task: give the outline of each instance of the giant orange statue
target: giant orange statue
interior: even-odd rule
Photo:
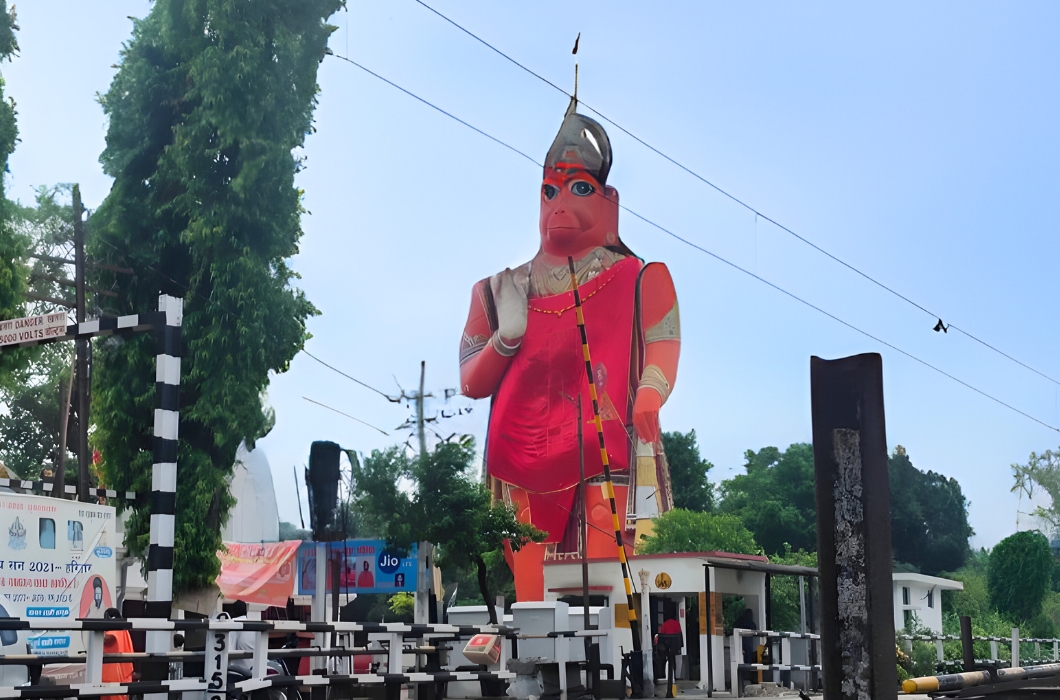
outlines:
[[[580,511],[578,421],[582,421],[589,525],[585,549],[590,557],[616,557],[610,503],[600,487],[602,464],[589,395],[568,267],[568,255],[574,259],[607,449],[626,544],[650,530],[650,518],[672,507],[668,470],[662,450],[658,414],[673,388],[678,368],[680,333],[677,299],[670,273],[663,263],[644,263],[625,246],[618,235],[619,192],[606,183],[613,159],[608,136],[599,123],[575,111],[577,102],[572,100],[559,132],[546,157],[540,199],[540,250],[530,262],[476,283],[460,347],[462,393],[473,398],[492,397],[485,456],[487,477],[496,497],[515,506],[520,519],[548,533],[546,540],[509,554],[519,600],[543,600],[543,559],[578,556]],[[581,416],[577,415],[577,396],[581,395]]]

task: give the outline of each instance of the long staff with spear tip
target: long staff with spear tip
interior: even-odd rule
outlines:
[[[591,358],[586,332],[581,299],[572,255],[567,257],[575,305],[577,323],[579,330],[595,425],[598,437],[605,482],[605,492],[609,499],[615,536],[627,600],[628,616],[633,643],[633,651],[641,651],[640,634],[633,598],[632,584],[618,513],[600,414],[598,398],[593,377]]]

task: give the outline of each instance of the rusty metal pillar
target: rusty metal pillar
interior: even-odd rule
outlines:
[[[825,697],[834,700],[878,700],[897,697],[892,584],[888,470],[882,380],[882,360],[879,354],[865,354],[829,361],[811,357],[811,388],[821,614],[822,665]]]

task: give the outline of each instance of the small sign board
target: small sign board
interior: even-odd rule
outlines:
[[[64,335],[67,327],[67,314],[64,310],[54,313],[0,321],[0,346],[4,346],[57,337]]]
[[[665,590],[670,588],[672,584],[672,578],[666,573],[664,572],[657,575],[655,579],[655,584],[657,588],[661,590]]]
[[[229,633],[223,630],[211,630],[208,639],[208,654],[203,676],[207,682],[207,700],[225,700],[227,688],[228,663],[230,638]],[[228,615],[222,612],[218,619],[228,619]]]

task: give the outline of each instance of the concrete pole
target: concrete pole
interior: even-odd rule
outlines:
[[[821,592],[821,642],[825,697],[834,700],[878,700],[897,697],[892,586],[888,467],[883,398],[882,359],[878,354],[865,354],[832,361],[811,357],[811,386],[818,550]]]
[[[806,581],[804,576],[799,576],[799,599],[800,621],[800,632],[804,634],[807,632],[806,607],[805,585]]]
[[[654,697],[654,676],[650,617],[649,582],[650,572],[643,569],[638,572],[641,586],[640,590],[641,596],[640,624],[641,628],[642,652],[644,675],[644,689],[645,697]]]
[[[325,622],[327,618],[326,592],[327,588],[327,558],[328,552],[326,543],[318,542],[316,546],[315,559],[315,576],[316,586],[314,592],[311,614],[312,622]],[[316,670],[325,668],[327,659],[323,657],[311,657],[311,669]],[[320,648],[324,648],[326,644],[326,635],[322,633],[316,633],[314,643]]]
[[[420,541],[417,547],[417,572],[416,591],[414,601],[414,622],[418,624],[429,624],[429,607],[430,595],[433,585],[433,563],[434,545],[426,541]]]

